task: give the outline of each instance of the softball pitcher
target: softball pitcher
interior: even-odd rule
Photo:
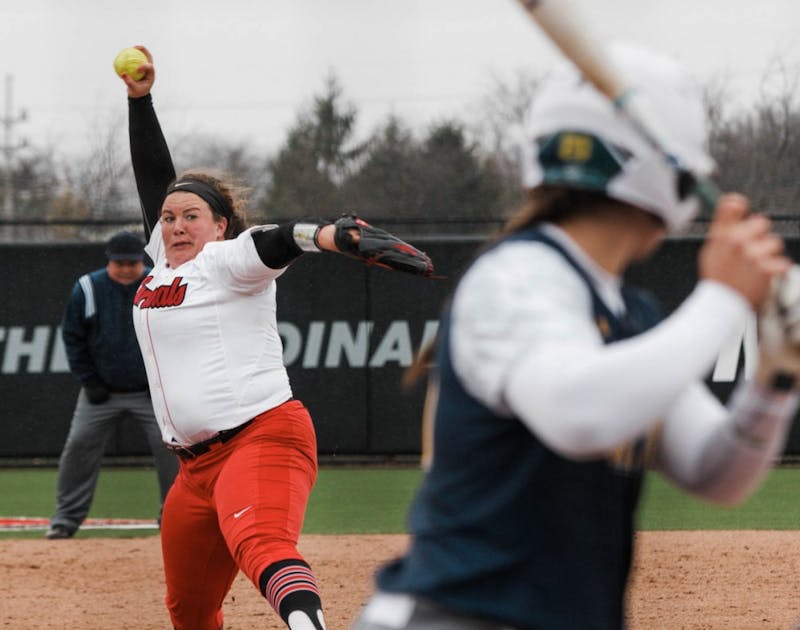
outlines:
[[[653,296],[624,282],[627,266],[651,254],[666,235],[686,227],[698,210],[690,176],[665,160],[607,100],[568,70],[540,90],[533,107],[524,182],[528,202],[507,224],[504,236],[479,255],[462,277],[442,321],[431,388],[438,397],[434,412],[433,455],[409,516],[411,544],[406,554],[380,569],[374,593],[354,625],[355,630],[619,629],[625,625],[624,597],[631,563],[635,514],[645,467],[654,467],[687,492],[729,506],[749,496],[780,452],[799,400],[795,386],[800,360],[800,279],[766,217],[750,214],[744,196],[723,195],[699,256],[699,280],[689,298],[663,321]],[[679,151],[675,160],[699,175],[710,173],[701,100],[684,74],[671,60],[645,50],[616,46],[612,60],[651,102]],[[726,407],[702,383],[723,347],[754,311],[761,319],[760,363],[755,379],[740,382]]]
[[[432,274],[431,260],[422,252],[355,217],[344,217],[333,223],[309,221],[244,229],[244,201],[231,183],[203,171],[189,172],[177,177],[149,95],[155,76],[151,53],[142,48],[149,60],[139,81],[123,75],[128,91],[131,156],[149,240],[146,250],[154,262],[152,272],[142,282],[134,300],[134,321],[164,442],[181,458],[179,473],[163,508],[161,535],[167,593],[166,601],[173,627],[182,630],[217,630],[223,627],[222,603],[238,571],[242,569],[291,630],[320,630],[325,627],[318,585],[311,568],[296,548],[306,506],[317,472],[316,443],[312,421],[303,403],[294,399],[284,365],[276,318],[276,280],[303,251],[341,252],[370,263],[421,275]]]

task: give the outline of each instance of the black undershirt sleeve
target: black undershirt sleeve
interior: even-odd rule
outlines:
[[[148,238],[158,220],[166,189],[175,178],[176,174],[168,147],[152,104],[152,98],[150,94],[139,98],[129,98],[129,133],[132,164],[143,213],[145,232]],[[251,234],[259,256],[264,264],[273,269],[279,269],[285,267],[304,252],[296,244],[293,237],[293,230],[296,220],[269,230],[254,230]]]
[[[175,178],[175,171],[169,150],[154,109],[151,94],[138,98],[129,98],[129,138],[132,164],[143,214],[144,230],[148,239],[159,218],[161,208],[167,187]]]
[[[304,252],[296,244],[293,237],[293,231],[296,221],[279,225],[275,229],[263,230],[255,230],[250,233],[255,244],[258,255],[264,264],[271,269],[281,269],[289,264]]]

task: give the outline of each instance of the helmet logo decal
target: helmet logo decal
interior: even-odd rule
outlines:
[[[599,138],[592,134],[574,130],[565,130],[545,137],[537,139],[538,151],[538,160],[544,172],[543,183],[572,185],[585,189],[604,192],[608,183],[622,171],[623,158]]]
[[[593,151],[593,140],[591,136],[585,134],[571,133],[563,133],[558,140],[558,145],[557,154],[560,159],[566,162],[586,162],[591,158]]]

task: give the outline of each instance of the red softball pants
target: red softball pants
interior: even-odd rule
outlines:
[[[217,630],[223,625],[222,603],[240,569],[258,589],[261,572],[276,561],[302,558],[296,547],[302,527],[307,502],[317,475],[316,439],[310,415],[302,403],[293,400],[257,416],[252,423],[225,444],[214,444],[209,452],[181,462],[179,473],[165,501],[161,525],[161,539],[166,585],[166,603],[172,623],[179,630]]]

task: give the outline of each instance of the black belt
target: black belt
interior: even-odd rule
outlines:
[[[244,429],[254,421],[254,418],[234,428],[218,432],[215,436],[206,440],[187,446],[168,444],[165,445],[167,449],[175,453],[183,459],[192,459],[211,450],[211,445],[218,443],[224,444]]]

